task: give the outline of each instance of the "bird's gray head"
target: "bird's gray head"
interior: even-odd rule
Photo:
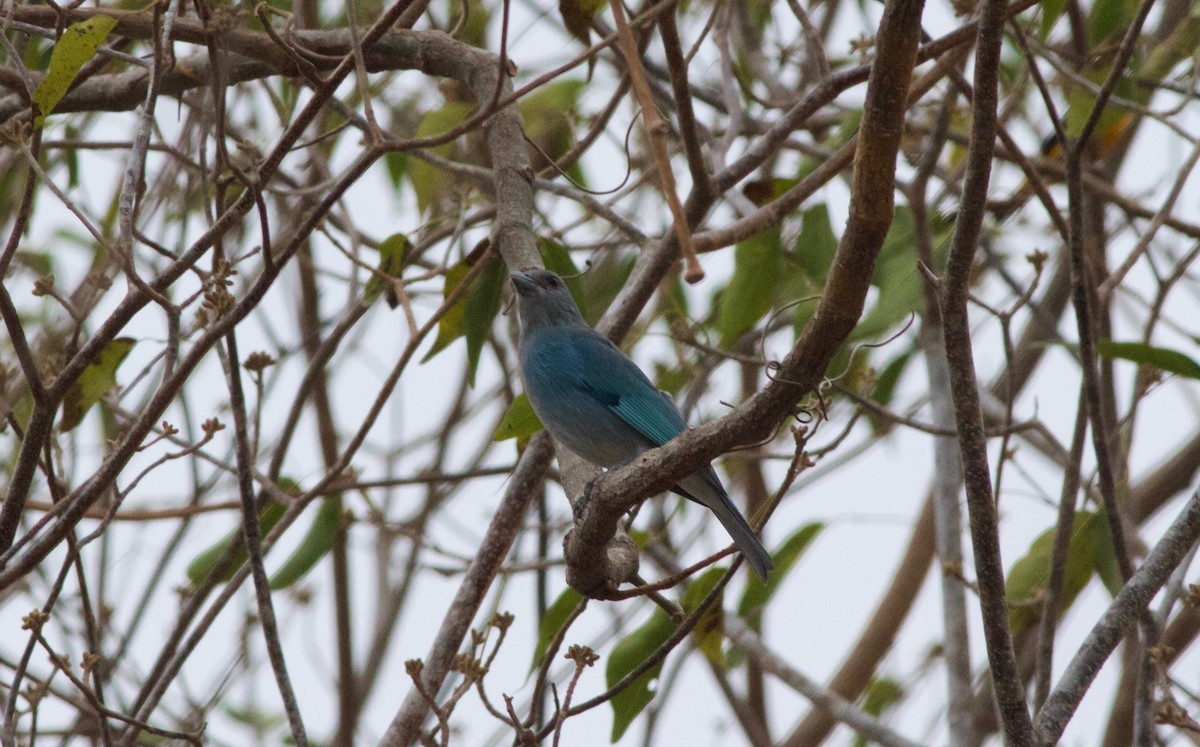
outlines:
[[[510,278],[518,295],[520,319],[522,331],[526,333],[542,326],[573,326],[586,324],[575,302],[561,277],[551,271],[540,269],[533,269],[511,273]]]

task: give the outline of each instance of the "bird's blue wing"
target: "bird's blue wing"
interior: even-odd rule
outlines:
[[[580,355],[576,369],[577,385],[585,392],[610,410],[652,444],[661,446],[679,435],[685,428],[685,422],[667,395],[655,388],[639,368],[608,340],[593,332],[575,341]]]

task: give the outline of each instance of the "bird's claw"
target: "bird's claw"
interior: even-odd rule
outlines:
[[[577,522],[582,520],[586,512],[589,502],[590,504],[592,490],[599,474],[589,479],[586,483],[579,497],[573,505],[573,512],[574,518]]]

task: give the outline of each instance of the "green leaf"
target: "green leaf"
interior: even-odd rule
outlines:
[[[481,260],[489,264],[478,273],[469,289],[461,294],[439,321],[438,333],[433,345],[421,362],[426,362],[460,338],[466,337],[468,344],[469,377],[473,387],[475,366],[493,319],[499,311],[503,284],[507,276],[504,265],[498,256],[488,253]],[[448,299],[465,279],[475,262],[481,261],[478,251],[473,251],[465,259],[447,270],[445,278],[443,296]]]
[[[673,325],[682,324],[686,327],[690,327],[692,323],[689,308],[688,293],[680,272],[666,278],[659,286],[658,301],[655,313],[662,313],[668,323],[668,328],[674,328]]]
[[[896,387],[904,370],[914,354],[913,349],[895,356],[884,368],[883,372],[879,374],[871,396],[873,401],[881,405],[886,406],[890,404],[894,395]]]
[[[587,307],[580,306],[586,320],[593,325],[597,322],[627,282],[632,271],[635,259],[633,255],[614,253],[605,253],[582,278],[585,291],[584,295],[588,302]]]
[[[695,375],[689,368],[682,366],[667,366],[661,363],[655,363],[655,374],[654,379],[655,387],[674,396],[679,394],[687,384],[691,383]]]
[[[784,541],[772,555],[774,568],[764,583],[756,578],[748,580],[738,607],[738,616],[749,619],[758,617],[791,569],[825,527],[823,522],[813,522],[803,526]]]
[[[1132,15],[1136,6],[1127,0],[1096,0],[1092,8],[1089,32],[1090,46],[1094,47],[1099,45],[1110,37],[1118,33],[1123,34],[1129,23],[1132,19]]]
[[[878,718],[883,715],[888,708],[897,703],[904,697],[905,691],[902,685],[894,679],[886,677],[878,677],[871,680],[866,689],[863,705],[863,710],[867,713]]]
[[[384,162],[390,180],[393,186],[398,188],[408,173],[408,158],[405,153],[396,151],[390,151],[384,157]]]
[[[1192,379],[1200,379],[1200,363],[1184,354],[1172,349],[1135,342],[1121,342],[1110,340],[1102,340],[1097,342],[1097,350],[1100,355],[1109,359],[1121,359],[1156,368],[1166,372]]]
[[[606,0],[559,0],[559,12],[570,35],[587,45],[590,45],[590,25],[594,16],[607,4]]]
[[[883,370],[877,377],[870,396],[873,401],[885,407],[889,406],[895,393],[897,387],[903,373],[915,353],[911,349],[896,356],[884,366]],[[866,414],[877,434],[889,431],[893,425],[893,421],[887,417],[876,415],[868,411]]]
[[[186,571],[189,580],[195,587],[206,583],[231,544],[238,542],[239,546],[230,562],[218,578],[218,582],[227,582],[247,560],[247,553],[245,545],[241,540],[242,532],[240,528],[232,531],[228,535],[197,555],[189,564]],[[260,531],[264,534],[272,529],[285,512],[286,507],[282,504],[270,501],[259,512]]]
[[[661,539],[657,533],[640,529],[632,528],[628,531],[628,535],[635,544],[638,549],[643,549],[650,545],[650,543]]]
[[[34,91],[33,100],[35,110],[34,127],[41,128],[46,118],[54,109],[68,91],[84,64],[94,57],[97,49],[104,41],[117,22],[113,17],[96,15],[86,20],[73,24],[64,30],[62,36],[54,46],[46,75]]]
[[[245,546],[241,539],[242,531],[239,527],[197,555],[189,564],[186,571],[189,580],[195,587],[205,583],[231,545],[236,542],[241,543],[232,560],[218,579],[219,582],[227,582],[246,561],[247,555]],[[277,502],[268,500],[259,513],[260,532],[264,535],[274,527],[285,512],[285,506]],[[290,494],[298,494],[298,484],[289,478],[280,477],[276,484],[284,492]]]
[[[463,293],[439,320],[438,333],[432,346],[421,362],[425,363],[465,334],[464,321],[469,293]],[[463,261],[449,268],[445,274],[443,296],[447,300],[463,281],[470,270],[470,265]]]
[[[543,428],[543,424],[534,411],[525,393],[520,393],[512,402],[503,417],[493,436],[493,441],[498,442],[516,438],[519,442],[526,441],[534,434]]]
[[[78,425],[91,407],[116,385],[116,372],[137,342],[131,338],[116,338],[108,343],[100,352],[96,359],[87,366],[79,377],[64,394],[60,427],[62,431],[70,431]]]
[[[467,307],[463,322],[468,354],[468,385],[474,388],[475,376],[483,346],[502,305],[502,293],[508,274],[505,264],[497,255],[491,253],[485,261],[486,265],[480,274],[478,281],[467,299]]]
[[[230,718],[250,728],[260,735],[269,732],[286,723],[286,715],[273,713],[254,706],[240,706],[226,703],[221,706],[221,711]]]
[[[906,694],[904,687],[894,679],[887,677],[877,677],[872,679],[865,689],[862,710],[866,713],[878,719],[903,699]],[[854,743],[854,747],[866,747],[870,742],[863,735],[857,734]]]
[[[416,158],[408,160],[408,169],[410,180],[416,194],[419,211],[424,214],[437,205],[444,191],[452,185],[454,178],[441,169]],[[447,103],[439,109],[428,112],[422,119],[414,134],[415,139],[435,136],[451,130],[463,122],[473,109],[472,105],[462,102],[452,102]],[[455,141],[430,148],[431,152],[444,157],[451,157],[455,150]]]
[[[823,291],[823,283],[810,278],[798,262],[794,255],[784,257],[783,268],[783,284],[779,294],[780,300],[792,306],[785,312],[791,316],[793,328],[797,334],[806,327],[814,315]]]
[[[10,404],[9,417],[4,420],[0,420],[0,435],[6,434],[9,423],[14,421],[23,429],[27,428],[32,416],[34,401],[31,393],[27,388],[14,402]],[[12,470],[15,469],[18,449],[11,449],[6,453],[6,462],[0,462],[0,469],[4,469],[7,474],[12,474]]]
[[[610,688],[641,664],[670,637],[676,626],[660,609],[655,609],[648,621],[618,643],[610,654],[606,666],[606,685]],[[612,743],[619,741],[633,721],[653,698],[654,694],[649,685],[660,675],[662,665],[660,661],[615,695],[610,702],[613,713]]]
[[[722,646],[724,638],[724,617],[723,600],[723,592],[699,617],[691,635],[698,649],[712,661],[719,664],[723,662]],[[695,611],[727,571],[726,567],[714,566],[687,584],[684,595],[683,608],[689,614]]]
[[[1108,591],[1115,597],[1124,585],[1124,581],[1112,539],[1112,531],[1105,511],[1101,510],[1096,512],[1088,523],[1092,536],[1093,558],[1094,568]]]
[[[586,85],[585,81],[578,79],[561,79],[541,87],[520,100],[519,109],[525,124],[525,136],[538,147],[529,151],[533,169],[540,171],[551,164],[547,157],[556,161],[567,153],[575,143],[575,130],[578,119],[575,112],[580,95]],[[577,184],[582,184],[585,180],[579,160],[565,168],[566,175]]]
[[[746,5],[747,13],[755,27],[761,32],[765,29],[767,25],[772,19],[772,0],[746,0]]]
[[[53,275],[55,271],[54,257],[51,252],[40,251],[18,250],[13,258],[14,264],[25,268],[37,275]]]
[[[278,117],[282,121],[290,121],[296,110],[301,89],[294,80],[281,76],[275,80],[276,89],[276,96],[271,98]]]
[[[745,182],[742,190],[743,194],[757,206],[761,207],[777,199],[800,182],[800,178],[783,178],[775,177]]]
[[[471,47],[482,48],[487,47],[488,26],[490,21],[491,14],[480,0],[470,0],[466,5],[468,14],[467,18],[461,29],[456,36],[459,41]],[[455,8],[453,23],[449,24],[450,28],[458,27],[460,15],[459,9],[465,4],[457,0],[449,5]],[[376,13],[383,8],[380,6]]]
[[[801,230],[795,242],[794,253],[799,265],[810,279],[823,283],[827,276],[829,268],[837,251],[839,241],[833,229],[827,206],[822,203],[807,209],[803,214]]]
[[[542,134],[539,130],[541,124],[534,124],[532,130],[530,120],[535,120],[548,114],[562,115],[573,109],[577,105],[581,92],[586,88],[586,82],[580,79],[559,79],[552,83],[542,86],[532,93],[522,98],[520,102],[520,110],[523,118],[529,118],[526,122],[526,135]]]
[[[570,616],[584,599],[582,595],[568,586],[550,606],[543,616],[539,626],[538,637],[530,668],[531,672],[537,669],[541,664],[550,644],[558,635]]]
[[[1010,628],[1014,634],[1037,623],[1041,618],[1043,596],[1049,579],[1055,529],[1051,527],[1042,533],[1032,542],[1028,551],[1014,563],[1006,579],[1005,597],[1007,602]],[[1059,615],[1067,610],[1091,578],[1095,565],[1094,539],[1095,531],[1091,525],[1097,522],[1097,514],[1090,512],[1077,512],[1069,541],[1059,606]]]
[[[283,564],[270,578],[270,589],[279,590],[289,587],[305,575],[332,550],[342,525],[342,500],[340,495],[333,495],[324,499],[312,523],[300,543]]]
[[[735,267],[732,279],[721,295],[717,318],[716,327],[720,335],[720,346],[727,349],[733,346],[742,335],[753,327],[770,309],[774,300],[774,293],[780,278],[780,262],[781,252],[779,227],[773,227],[737,244],[734,255]]]
[[[381,241],[379,248],[380,257],[376,270],[366,282],[364,290],[364,300],[367,305],[373,304],[382,294],[390,308],[396,308],[400,301],[392,285],[381,276],[400,278],[412,245],[404,233],[396,233]]]
[[[587,317],[587,298],[584,291],[582,279],[577,266],[571,258],[568,250],[561,244],[547,237],[538,237],[538,243],[545,267],[559,275],[563,278],[565,284],[582,313]]]
[[[68,192],[77,188],[80,183],[80,172],[79,153],[77,149],[71,148],[64,153],[64,158],[68,173]],[[80,138],[80,133],[78,128],[68,124],[64,129],[64,139],[69,140],[76,140]]]
[[[1093,131],[1090,143],[1102,153],[1106,153],[1117,142],[1135,119],[1133,113],[1114,105],[1108,105],[1103,111]],[[1065,117],[1065,128],[1068,136],[1073,137],[1080,135],[1097,102],[1096,97],[1091,88],[1083,85],[1071,85],[1067,93],[1068,108]],[[1121,99],[1138,100],[1139,96],[1146,98],[1130,74],[1121,74],[1113,91]],[[1085,77],[1098,86],[1109,78],[1111,70],[1111,62],[1090,67],[1082,71]]]
[[[1044,0],[1041,5],[1042,9],[1041,28],[1040,34],[1043,42],[1045,41],[1061,16],[1066,7],[1067,0]]]
[[[1137,68],[1137,79],[1144,81],[1159,81],[1164,77],[1182,61],[1192,56],[1200,45],[1200,5],[1193,3],[1190,12],[1181,22],[1176,24],[1166,40],[1155,45],[1147,56],[1145,62]],[[1140,103],[1148,102],[1155,89],[1151,86],[1140,86],[1136,89],[1138,94],[1134,100]]]
[[[916,257],[915,230],[915,220],[911,210],[907,206],[899,205],[894,210],[893,218],[879,256],[893,257],[899,255]]]
[[[877,299],[873,307],[867,312],[851,334],[851,341],[876,340],[924,309],[925,301],[921,275],[918,269],[914,219],[909,209],[900,205],[895,211],[894,218],[872,278],[872,283],[878,290]],[[939,244],[934,254],[940,255],[950,236],[944,224],[935,223],[932,227]]]

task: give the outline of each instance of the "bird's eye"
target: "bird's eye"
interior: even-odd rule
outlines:
[[[547,282],[548,286],[553,287],[560,287],[560,281],[558,277],[552,275],[547,278]]]

